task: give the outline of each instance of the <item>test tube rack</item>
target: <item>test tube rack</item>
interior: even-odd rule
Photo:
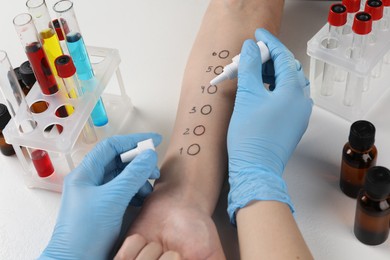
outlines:
[[[18,158],[25,171],[24,177],[26,185],[31,188],[39,188],[54,191],[61,192],[64,177],[79,164],[84,156],[96,143],[90,144],[84,143],[80,134],[98,100],[102,97],[109,119],[108,124],[102,127],[95,127],[98,141],[110,136],[126,132],[125,127],[129,120],[132,104],[126,93],[119,68],[120,58],[118,50],[106,48],[87,46],[88,51],[96,77],[88,81],[81,81],[81,87],[88,90],[83,95],[73,99],[65,98],[59,91],[51,96],[43,95],[37,82],[25,98],[29,106],[37,102],[46,102],[48,109],[40,114],[33,113],[37,126],[34,130],[28,133],[20,133],[15,123],[8,123],[3,132],[6,142],[13,145]],[[47,151],[56,171],[50,176],[45,178],[39,177],[24,146]],[[115,72],[120,95],[104,93],[105,88],[110,82]],[[67,117],[61,118],[56,116],[55,110],[64,105],[73,106],[74,112]],[[26,117],[23,110],[19,110],[15,118],[22,122]],[[56,129],[59,124],[62,128],[61,134]]]
[[[310,71],[311,93],[314,104],[341,117],[351,122],[365,118],[372,108],[378,103],[381,98],[385,97],[389,89],[388,82],[390,82],[390,64],[383,62],[381,76],[377,77],[372,77],[371,75],[374,68],[390,50],[390,30],[378,30],[376,36],[377,38],[375,44],[367,44],[363,57],[358,61],[349,58],[348,54],[351,50],[352,40],[352,33],[342,35],[342,40],[337,48],[331,49],[324,48],[323,42],[328,34],[328,24],[325,24],[307,43],[307,53],[310,57]],[[367,82],[367,89],[361,93],[361,100],[355,104],[346,106],[343,102],[346,84],[346,77],[341,81],[335,80],[334,85],[333,94],[328,96],[322,95],[320,90],[322,83],[324,67],[326,63],[335,67],[335,72],[340,73],[354,73],[363,81]]]

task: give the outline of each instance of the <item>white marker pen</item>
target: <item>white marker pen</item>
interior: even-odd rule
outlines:
[[[222,73],[217,76],[212,80],[210,82],[211,85],[215,85],[222,82],[227,79],[233,79],[237,77],[238,71],[238,67],[240,56],[240,54],[239,54],[232,58],[232,63],[229,64],[225,66]],[[263,64],[269,60],[270,58],[270,54],[267,46],[261,41],[257,42],[257,46],[258,45],[260,49],[262,62]]]
[[[152,139],[148,139],[137,143],[137,147],[124,153],[120,154],[121,161],[124,163],[126,163],[132,161],[137,155],[146,150],[149,149],[155,150],[155,148]]]

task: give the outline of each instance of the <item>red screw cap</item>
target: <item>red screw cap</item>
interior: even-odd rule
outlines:
[[[355,15],[354,19],[352,29],[354,33],[361,35],[365,35],[371,32],[372,28],[372,18],[370,14],[365,12],[359,12]]]
[[[55,59],[55,66],[57,70],[58,76],[62,78],[67,78],[72,76],[76,73],[76,69],[72,60],[70,56],[68,55],[61,55]]]
[[[386,7],[390,6],[390,0],[382,0],[383,5]]]
[[[370,0],[366,2],[364,11],[371,14],[373,20],[375,21],[380,20],[383,16],[384,4],[383,6],[382,1],[378,0]]]
[[[359,11],[360,7],[360,0],[342,0],[342,4],[344,4],[347,8],[347,12],[350,13],[354,13]]]
[[[347,9],[345,5],[341,4],[335,4],[331,5],[328,16],[328,21],[330,25],[335,26],[340,26],[344,25],[347,21]]]

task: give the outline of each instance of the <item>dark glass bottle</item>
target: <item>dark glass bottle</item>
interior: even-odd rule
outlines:
[[[390,172],[386,167],[376,166],[369,169],[366,176],[364,186],[362,190],[360,190],[357,200],[354,228],[355,235],[362,243],[370,245],[377,245],[383,243],[388,238],[389,232],[390,206],[387,199],[390,193]]]
[[[36,78],[32,68],[30,62],[27,60],[20,65],[19,70],[23,84],[30,90],[34,85],[36,81]]]
[[[10,121],[11,117],[6,106],[5,105],[0,103],[0,150],[3,155],[10,156],[15,154],[15,152],[13,146],[7,143],[6,142],[4,137],[2,133],[3,130],[6,126],[9,121]]]
[[[340,175],[340,188],[348,197],[356,198],[360,190],[363,186],[366,173],[369,168],[376,165],[377,155],[377,150],[374,144],[375,140],[375,128],[373,124],[364,120],[360,120],[355,122],[351,125],[349,137],[349,141],[344,145],[342,153],[342,159]]]

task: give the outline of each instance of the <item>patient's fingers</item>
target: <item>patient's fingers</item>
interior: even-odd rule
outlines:
[[[126,238],[126,239],[122,245],[118,252],[114,258],[114,260],[122,260],[135,259],[147,243],[146,239],[142,236],[138,234],[134,234]]]

